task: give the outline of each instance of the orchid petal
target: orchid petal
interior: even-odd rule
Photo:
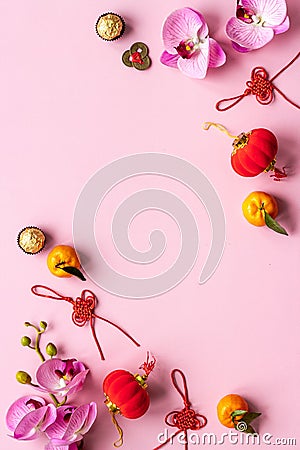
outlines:
[[[89,371],[89,369],[87,369],[82,372],[78,373],[68,384],[67,387],[68,395],[71,395],[75,393],[80,391],[82,388],[87,375]]]
[[[95,402],[91,402],[89,405],[89,409],[87,417],[85,422],[83,426],[80,431],[81,434],[83,435],[87,433],[90,429],[94,422],[97,416],[97,406]]]
[[[45,406],[47,404],[43,398],[36,396],[24,396],[15,401],[9,408],[6,417],[6,423],[7,427],[10,431],[14,431],[20,422],[29,412],[33,410],[34,405],[30,402],[33,401],[41,404],[41,406]]]
[[[52,358],[52,359],[44,362],[38,369],[36,373],[36,378],[39,384],[38,390],[45,391],[59,395],[66,395],[66,393],[72,394],[79,391],[82,387],[89,369],[84,370],[85,366],[82,363],[75,360],[68,360],[64,361],[58,358]]]
[[[205,78],[208,66],[209,52],[209,46],[201,48],[201,50],[193,55],[190,59],[186,59],[180,58],[178,61],[178,67],[182,73],[192,78],[201,79]]]
[[[51,442],[51,441],[45,446],[45,450],[70,450],[70,449],[69,445],[56,445]]]
[[[235,42],[232,41],[232,46],[235,50],[240,52],[241,53],[246,53],[250,51],[251,51],[251,49],[241,46]]]
[[[87,369],[86,368],[85,366],[82,362],[75,360],[73,360],[72,364],[75,376],[78,373],[83,371]]]
[[[209,39],[209,61],[208,66],[211,67],[218,67],[223,65],[226,61],[226,55],[225,53],[219,44],[214,39],[210,38]]]
[[[46,389],[50,392],[55,392],[61,388],[60,381],[61,377],[56,373],[59,372],[63,373],[65,369],[66,365],[61,359],[56,358],[52,358],[52,359],[45,361],[38,369],[36,373],[36,377],[37,381],[41,387]]]
[[[199,12],[191,8],[187,8],[191,10],[196,14],[197,14],[202,24],[200,29],[198,31],[198,37],[203,38],[205,38],[208,34],[209,32],[207,24],[203,15]]]
[[[182,42],[197,36],[199,31],[203,25],[203,23],[199,15],[190,8],[182,8],[171,13],[167,18],[164,23],[162,33],[163,40],[165,48],[169,54],[176,54],[176,47]]]
[[[285,32],[288,31],[288,30],[290,26],[290,22],[289,17],[288,15],[282,24],[272,28],[275,34],[280,34]]]
[[[168,53],[169,52],[164,51],[161,56],[160,61],[163,64],[170,67],[176,68],[178,67],[177,64],[179,57],[179,56],[177,53],[176,55]]]
[[[17,439],[26,440],[30,440],[35,439],[39,428],[43,421],[47,412],[49,405],[47,405],[30,412],[23,418],[17,426],[14,433],[14,437]],[[51,405],[54,409],[56,408],[52,405]]]
[[[43,421],[40,427],[41,432],[42,431],[45,431],[47,427],[48,427],[53,423],[55,422],[57,415],[57,410],[53,404],[48,404],[47,407],[46,413]]]
[[[81,429],[83,426],[88,416],[89,412],[89,406],[90,405],[86,404],[78,407],[73,413],[68,424],[67,429],[63,437],[63,439],[70,441],[70,440],[74,440],[75,437],[80,433],[81,433]]]
[[[66,441],[62,440],[52,440],[45,446],[45,450],[78,450],[78,448],[77,443],[70,443]]]
[[[73,413],[76,408],[73,406],[66,405],[68,406],[62,406],[57,408],[57,414],[56,421],[49,426],[45,431],[45,433],[50,439],[55,438],[59,438],[60,440],[63,436],[66,430],[68,425],[68,421],[66,419],[66,415],[71,414]]]
[[[277,26],[281,24],[285,20],[287,13],[287,9],[285,0],[242,0],[242,5],[245,7],[253,10],[257,16],[262,17],[263,21],[265,22],[265,26]]]
[[[272,40],[274,32],[271,28],[259,26],[253,26],[252,24],[248,24],[234,17],[233,17],[227,22],[226,29],[226,33],[229,38],[241,46],[248,48],[252,50],[257,49],[262,47]]]

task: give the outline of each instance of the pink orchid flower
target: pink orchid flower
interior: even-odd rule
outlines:
[[[275,34],[283,33],[289,29],[289,18],[287,15],[287,8],[285,0],[239,0],[237,6],[236,17],[230,18],[226,25],[226,34],[232,41],[232,45],[237,51],[246,52],[261,48],[272,40]]]
[[[208,35],[208,27],[203,16],[198,12],[190,8],[182,8],[171,13],[167,18],[163,26],[162,35],[165,48],[160,60],[165,65],[179,69],[184,74],[192,78],[203,79],[206,75],[208,67],[218,67],[224,64],[226,60],[226,56],[220,45]]]
[[[32,440],[38,437],[39,432],[42,432],[53,423],[56,419],[57,412],[55,407],[51,404],[46,405],[45,399],[37,396],[24,396],[15,401],[10,407],[6,416],[6,423],[9,430],[13,433],[12,437],[19,440]]]
[[[84,435],[89,431],[95,420],[97,415],[97,407],[94,401],[89,404],[82,405],[78,407],[70,406],[62,406],[57,409],[57,417],[55,422],[46,429],[45,433],[50,440],[48,444],[45,448],[45,450],[76,450]]]
[[[73,394],[81,390],[88,372],[90,371],[85,368],[84,364],[74,359],[64,360],[57,358],[53,358],[41,364],[36,373],[36,378],[39,385],[38,389],[44,392],[52,393],[56,395],[64,396]]]

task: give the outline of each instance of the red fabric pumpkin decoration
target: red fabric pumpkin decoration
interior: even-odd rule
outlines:
[[[136,419],[144,415],[148,409],[150,404],[150,398],[148,392],[146,391],[147,385],[146,381],[149,375],[154,368],[156,361],[154,357],[150,362],[149,358],[149,354],[147,354],[147,359],[140,368],[144,370],[144,375],[135,374],[135,375],[126,370],[121,369],[115,370],[107,375],[103,382],[103,391],[106,398],[105,403],[111,414],[113,422],[117,429],[119,434],[119,438],[114,444],[115,447],[120,447],[123,443],[123,432],[114,415],[119,414],[130,419]]]
[[[240,175],[246,177],[252,177],[257,175],[266,170],[271,170],[275,163],[275,157],[278,149],[278,145],[276,137],[271,131],[263,128],[258,128],[247,133],[243,133],[234,140],[233,145],[234,149],[231,155],[231,164],[233,169]]]
[[[276,157],[278,146],[277,138],[271,131],[261,128],[254,129],[246,133],[242,133],[238,136],[231,135],[221,124],[217,124],[210,122],[206,122],[202,127],[207,130],[210,126],[214,126],[234,139],[233,145],[234,149],[231,155],[231,164],[234,171],[240,175],[246,177],[253,177],[263,172],[273,171],[276,181],[287,176],[283,168],[282,171],[275,167]]]

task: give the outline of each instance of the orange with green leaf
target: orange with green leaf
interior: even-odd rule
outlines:
[[[265,225],[274,231],[281,234],[288,235],[287,231],[275,220],[278,214],[278,207],[276,199],[271,195],[267,193],[260,191],[255,191],[250,193],[243,202],[242,207],[243,214],[247,221],[253,225],[261,227]]]
[[[251,434],[257,433],[254,429],[250,424],[256,418],[261,415],[261,413],[253,412],[249,412],[249,408],[248,404],[244,398],[237,394],[228,394],[222,398],[219,402],[217,406],[217,413],[219,421],[225,426],[229,428],[234,428],[239,431],[244,432]]]

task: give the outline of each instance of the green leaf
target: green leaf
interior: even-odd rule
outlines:
[[[66,266],[64,267],[58,267],[62,270],[68,273],[69,274],[73,275],[77,277],[83,281],[86,281],[86,279],[80,270],[75,267],[71,266]]]
[[[283,234],[288,236],[288,234],[286,230],[274,219],[264,210],[265,222],[268,227],[274,231],[278,233]]]
[[[232,419],[233,419],[238,416],[244,415],[248,412],[245,410],[236,410],[232,412],[231,415]]]
[[[257,434],[253,427],[252,426],[248,424],[248,425],[247,429],[243,432],[250,434]]]
[[[242,420],[248,424],[249,424],[255,419],[261,415],[261,413],[253,412],[248,412],[243,416]]]

